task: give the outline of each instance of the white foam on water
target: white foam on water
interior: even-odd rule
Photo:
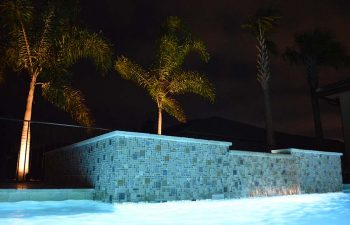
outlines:
[[[78,200],[37,202],[30,201],[10,203],[0,203],[0,225],[117,225],[210,225],[308,225],[312,224],[319,225],[350,225],[350,194],[342,193],[331,193],[329,194],[318,194],[285,196],[244,199],[218,200],[186,201],[178,201],[162,203],[122,203],[110,204],[93,201]]]

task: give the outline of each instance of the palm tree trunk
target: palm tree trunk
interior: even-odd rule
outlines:
[[[258,43],[257,48],[257,68],[258,72],[257,74],[257,78],[261,85],[264,99],[265,117],[266,136],[267,140],[267,152],[275,148],[275,143],[274,132],[272,122],[272,115],[269,84],[270,80],[269,55],[264,34],[260,26],[259,27],[259,33],[256,38]]]
[[[275,148],[275,140],[273,126],[272,117],[271,102],[269,86],[270,85],[266,84],[262,86],[263,95],[264,99],[265,117],[266,136],[267,140],[267,151],[269,151]]]
[[[321,120],[319,103],[317,95],[315,90],[310,86],[311,101],[313,114],[314,123],[315,129],[316,143],[316,147],[320,149],[322,149],[323,136],[323,132]]]
[[[159,108],[158,113],[158,130],[157,134],[160,135],[162,134],[162,110],[163,109]]]
[[[30,123],[32,111],[33,98],[34,98],[35,85],[37,76],[33,74],[29,89],[29,92],[27,98],[26,110],[24,115],[24,119],[22,131],[20,149],[18,161],[17,178],[20,181],[24,181],[26,175],[29,171],[29,166],[30,144]]]
[[[316,68],[316,64],[315,62],[316,60],[312,57],[306,57],[305,60],[304,60],[307,66],[307,79],[310,91],[311,100],[313,115],[315,131],[316,141],[316,146],[318,149],[322,149],[323,136],[323,132],[321,120],[319,103],[318,98],[316,91],[316,89],[319,87],[319,83],[318,72]]]

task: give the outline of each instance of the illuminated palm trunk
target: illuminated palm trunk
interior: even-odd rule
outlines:
[[[160,135],[162,134],[162,111],[160,108],[158,111],[158,130],[157,134]]]
[[[263,93],[264,100],[265,122],[266,133],[267,151],[271,150],[275,148],[275,141],[273,125],[272,114],[270,94],[269,84],[270,80],[270,75],[269,60],[268,51],[265,38],[263,34],[260,29],[259,35],[257,37],[257,43],[258,41],[257,50],[258,50],[257,55],[257,60],[258,78],[257,78],[261,85]]]
[[[30,145],[30,123],[32,111],[32,107],[34,95],[36,79],[36,78],[35,74],[32,78],[27,99],[26,110],[25,112],[23,125],[21,139],[20,150],[18,160],[17,179],[20,181],[24,181],[26,175],[29,171],[29,167]]]

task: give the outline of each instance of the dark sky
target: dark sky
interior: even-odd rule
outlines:
[[[319,28],[331,30],[339,41],[350,50],[350,13],[350,2],[346,0],[310,0],[276,1],[253,0],[237,1],[233,0],[197,1],[192,0],[162,1],[132,1],[100,0],[98,1],[82,1],[81,15],[86,26],[96,31],[102,30],[103,34],[114,44],[116,56],[122,54],[145,67],[149,65],[154,54],[155,41],[159,36],[160,26],[168,15],[179,16],[188,26],[195,35],[207,44],[211,57],[209,63],[205,64],[199,61],[194,55],[187,60],[185,67],[189,69],[195,69],[206,73],[215,86],[217,97],[215,103],[211,104],[198,96],[186,95],[179,98],[189,119],[203,118],[216,116],[264,127],[263,99],[260,87],[256,79],[255,60],[255,39],[239,27],[248,15],[252,14],[259,8],[273,7],[281,11],[283,18],[279,26],[271,37],[277,44],[281,53],[286,47],[293,45],[294,34]],[[121,79],[113,71],[103,78],[96,73],[94,67],[88,63],[82,63],[75,68],[76,73],[74,84],[85,93],[87,102],[95,118],[97,126],[123,130],[139,130],[147,120],[156,120],[156,106],[144,90],[129,82]],[[274,127],[278,132],[313,136],[313,124],[310,100],[303,67],[289,65],[278,55],[271,60],[272,77],[271,84]],[[342,139],[341,120],[338,108],[321,101],[322,120],[326,137]],[[33,119],[57,122],[71,122],[68,115],[56,112],[51,106],[38,99],[34,106]],[[349,77],[349,68],[336,71],[332,69],[322,69],[320,76],[321,86]],[[24,116],[17,111],[24,110],[25,94],[15,108],[4,110],[5,116],[20,117]],[[16,98],[22,94],[8,92],[4,103]],[[173,125],[178,122],[165,115],[165,126]]]

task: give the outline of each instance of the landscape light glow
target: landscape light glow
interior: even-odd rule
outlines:
[[[24,181],[26,177],[26,175],[29,171],[29,167],[30,147],[30,122],[26,121],[24,121],[24,124],[22,132],[21,140],[20,151],[18,156],[17,175],[17,180],[20,181]]]

